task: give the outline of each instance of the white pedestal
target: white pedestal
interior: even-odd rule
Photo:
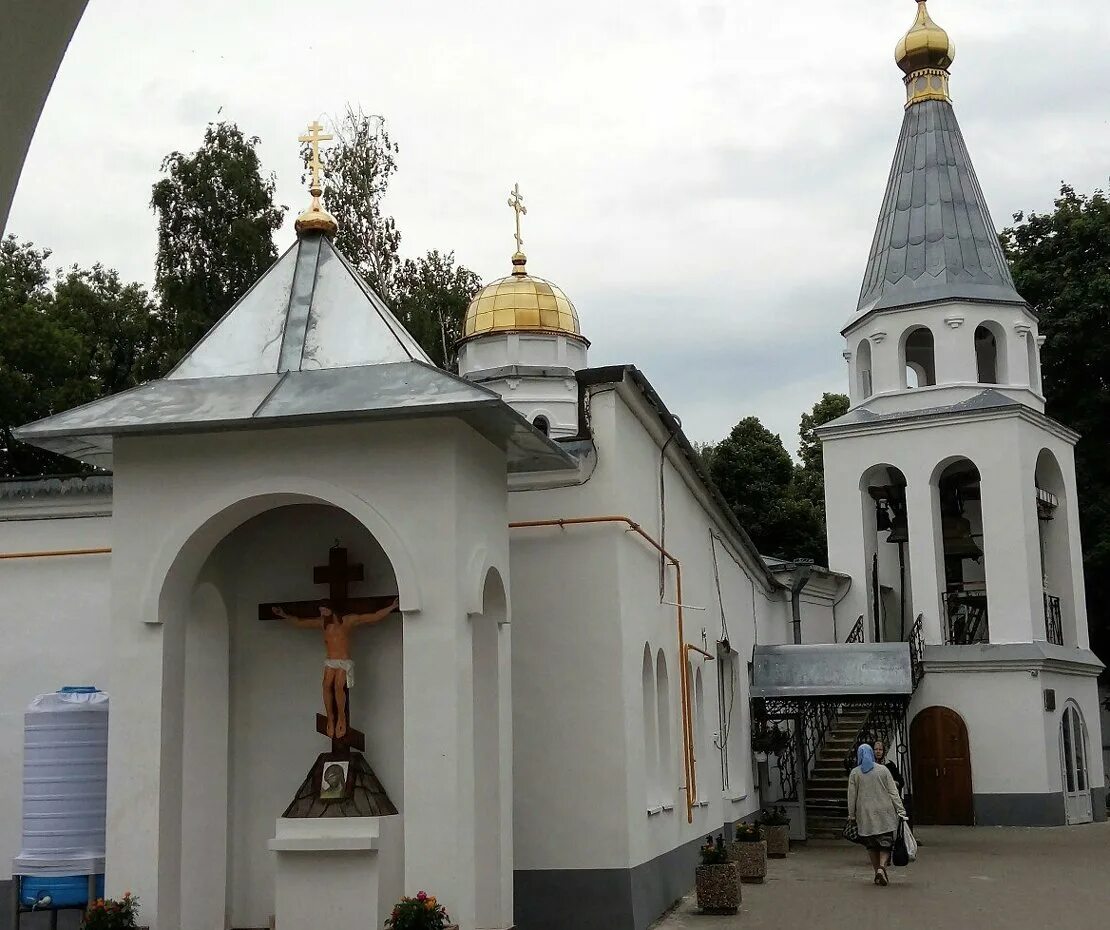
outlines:
[[[403,890],[403,828],[401,815],[385,817],[362,817],[307,819],[279,818],[269,848],[277,854],[275,894],[275,930],[303,930],[308,927],[381,927]]]

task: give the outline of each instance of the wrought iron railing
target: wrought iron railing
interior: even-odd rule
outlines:
[[[950,645],[969,645],[989,642],[989,633],[986,591],[980,589],[961,589],[943,593],[945,644]]]
[[[845,643],[864,643],[864,617],[861,615],[846,638]]]
[[[895,761],[908,783],[908,761],[909,753],[907,719],[907,702],[899,700],[876,700],[871,703],[870,711],[857,732],[852,748],[846,753],[844,763],[846,770],[856,766],[857,747],[865,743],[873,744],[878,740],[882,740],[887,748],[887,752]]]
[[[1044,611],[1047,641],[1057,645],[1064,645],[1063,637],[1060,598],[1049,594],[1044,593]]]
[[[925,644],[923,630],[923,614],[918,614],[909,636],[911,664],[912,690],[915,691],[924,675],[924,662]]]
[[[807,774],[813,769],[818,755],[828,734],[835,725],[841,706],[840,701],[775,699],[766,699],[753,708],[753,716],[761,715],[764,720],[775,720],[790,737],[789,741],[777,754],[777,763],[782,800],[797,800],[799,796],[799,784],[802,771]],[[799,759],[799,726],[801,735],[800,745],[804,755]]]

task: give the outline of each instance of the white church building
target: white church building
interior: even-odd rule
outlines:
[[[836,831],[843,818],[844,757],[861,738],[885,737],[907,772],[919,823],[1065,825],[1107,816],[1096,679],[1103,666],[1089,650],[1072,449],[1078,436],[1044,415],[1037,320],[1015,290],[946,92],[952,46],[922,4],[897,54],[910,95],[859,302],[843,330],[852,409],[823,428],[830,568],[763,559],[716,490],[676,418],[636,366],[588,367],[588,341],[572,302],[558,286],[531,274],[519,243],[509,275],[482,288],[468,307],[457,375],[438,369],[332,243],[336,225],[315,197],[284,254],[167,377],[21,428],[20,440],[105,470],[93,476],[0,481],[0,589],[9,623],[0,657],[0,870],[15,907],[28,822],[22,818],[24,710],[37,694],[88,684],[109,694],[104,870],[107,894],[136,893],[152,930],[380,926],[401,894],[434,893],[463,930],[643,930],[691,887],[699,843],[772,802],[787,805],[794,839]],[[363,740],[361,754],[317,732],[322,654],[319,634],[270,619],[273,606],[332,598],[338,570],[352,600],[399,599],[398,612],[352,634],[351,722]],[[347,800],[377,804],[371,812],[329,805],[319,765],[349,759]],[[776,757],[752,754],[751,736],[781,728],[791,738]]]

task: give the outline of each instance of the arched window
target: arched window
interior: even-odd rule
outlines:
[[[657,725],[659,760],[658,772],[659,778],[659,796],[665,806],[672,806],[674,793],[676,789],[672,766],[671,725],[669,683],[666,659],[663,650],[659,649],[657,654],[656,670]]]
[[[740,656],[733,651],[721,657],[718,668],[719,678],[719,709],[720,743],[724,747],[723,786],[731,795],[738,795],[747,790],[743,752],[742,716],[744,703],[740,680]]]
[[[531,425],[546,436],[550,434],[550,424],[548,418],[542,415],[534,418]]]
[[[1026,334],[1027,361],[1028,371],[1028,382],[1031,389],[1038,393],[1042,393],[1041,382],[1041,375],[1039,361],[1039,350],[1037,345],[1036,338],[1032,332]]]
[[[644,771],[647,806],[652,809],[657,803],[659,793],[659,759],[656,730],[657,726],[656,690],[654,668],[651,648],[649,644],[645,644],[642,673],[642,691],[644,742],[645,749],[644,758]]]
[[[974,344],[977,366],[977,379],[979,383],[998,384],[1007,382],[1005,336],[1002,327],[993,322],[986,322],[976,327],[974,334]]]
[[[1088,776],[1088,758],[1089,748],[1085,724],[1079,707],[1072,701],[1067,701],[1061,720],[1060,739],[1063,791],[1065,800],[1066,820],[1068,824],[1087,823],[1093,819],[1091,792]]]
[[[863,339],[858,345],[855,355],[856,389],[860,400],[864,400],[872,395],[873,391],[872,360],[871,345],[869,339]]]
[[[903,373],[903,388],[916,388],[936,384],[934,340],[931,330],[926,327],[917,327],[908,331],[904,337],[902,351]]]

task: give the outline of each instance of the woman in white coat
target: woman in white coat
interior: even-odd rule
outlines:
[[[888,884],[887,872],[899,819],[906,820],[907,816],[895,781],[886,766],[877,764],[872,746],[864,744],[857,749],[857,765],[850,773],[848,785],[848,818],[858,828],[859,842],[867,848],[874,875],[875,884],[884,886]]]

